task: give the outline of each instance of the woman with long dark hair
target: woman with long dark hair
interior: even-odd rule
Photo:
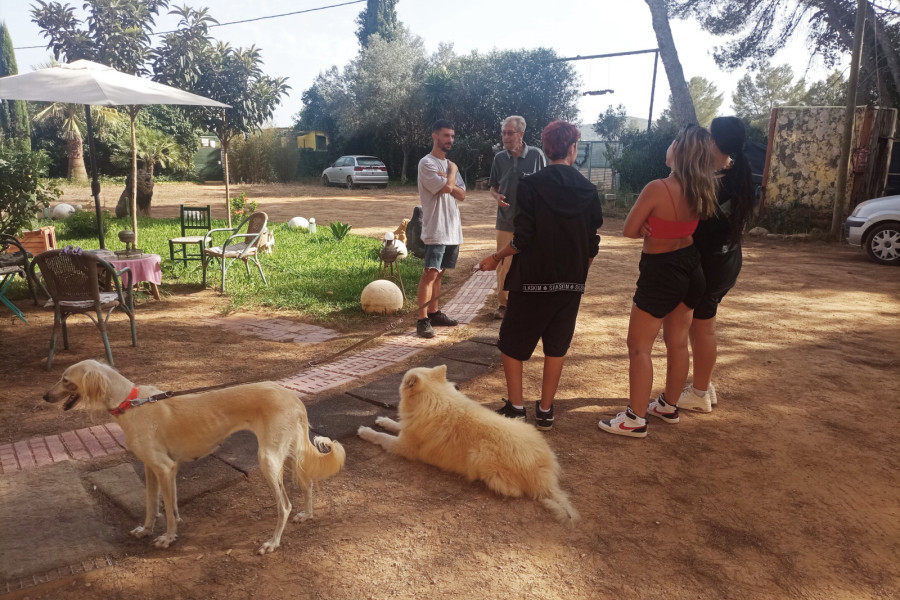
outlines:
[[[701,221],[694,235],[694,243],[701,256],[701,265],[706,282],[705,290],[695,309],[690,329],[690,338],[693,357],[693,384],[684,388],[677,403],[679,408],[709,413],[717,402],[716,392],[711,380],[717,356],[716,319],[718,304],[735,284],[742,265],[741,239],[755,203],[755,194],[749,160],[745,154],[746,132],[743,122],[736,116],[713,118],[710,129],[721,171],[717,195],[718,202],[715,214],[708,219]]]
[[[629,357],[629,406],[615,417],[598,423],[600,430],[623,436],[643,437],[647,435],[646,415],[651,414],[669,423],[678,423],[678,408],[665,400],[666,396],[678,398],[685,384],[689,368],[688,339],[693,310],[702,296],[704,286],[699,254],[691,238],[700,220],[714,214],[716,200],[715,151],[708,131],[696,125],[688,125],[681,129],[666,152],[666,164],[671,170],[669,177],[647,183],[626,219],[622,235],[631,238],[644,238],[640,263],[640,274],[634,296],[627,337]],[[652,346],[662,326],[667,355],[666,391],[651,403],[650,398],[653,382]]]

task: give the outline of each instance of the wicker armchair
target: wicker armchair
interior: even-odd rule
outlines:
[[[133,347],[137,345],[137,340],[133,300],[131,271],[127,267],[118,271],[111,265],[90,252],[76,253],[64,250],[51,250],[37,255],[29,268],[33,277],[35,268],[40,270],[45,290],[50,299],[44,306],[54,308],[54,325],[46,368],[52,367],[59,330],[62,329],[64,348],[68,349],[66,319],[73,314],[86,314],[100,330],[109,364],[115,366],[107,334],[107,322],[114,308],[121,307],[130,320]],[[108,278],[112,291],[102,291],[101,280]],[[123,286],[121,280],[123,274],[127,283]]]
[[[262,234],[266,232],[267,214],[263,212],[255,212],[250,215],[234,228],[211,229],[207,234],[207,238],[211,247],[207,247],[204,252],[203,269],[203,285],[206,286],[206,275],[208,264],[211,260],[216,259],[220,261],[221,269],[221,291],[225,292],[225,276],[228,269],[235,260],[240,260],[244,262],[248,278],[250,274],[248,261],[252,260],[257,267],[266,286],[267,282],[258,258],[258,247]],[[213,234],[228,232],[229,236],[221,245],[213,246]],[[246,233],[241,232],[246,225]]]

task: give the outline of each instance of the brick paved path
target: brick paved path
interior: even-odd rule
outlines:
[[[418,338],[414,332],[382,337],[383,342],[378,347],[352,354],[329,363],[312,367],[277,382],[294,391],[302,398],[340,386],[404,360],[443,341],[454,328],[436,328],[437,335],[431,339]],[[41,437],[36,437],[0,446],[0,474],[29,469],[67,460],[84,460],[126,452],[125,436],[120,427],[113,422],[102,425]],[[296,323],[281,319],[262,320],[246,316],[212,320],[218,325],[257,337],[302,343],[323,341],[338,336],[336,332],[318,326]],[[465,326],[476,316],[483,306],[486,298],[496,286],[495,272],[475,272],[451,300],[441,309]]]

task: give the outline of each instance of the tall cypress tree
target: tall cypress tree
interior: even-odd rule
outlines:
[[[395,9],[398,0],[367,0],[367,6],[358,16],[356,22],[358,26],[356,34],[362,47],[367,48],[369,37],[374,34],[379,34],[383,40],[390,42],[397,38],[400,26]]]
[[[30,128],[25,101],[9,100],[0,100],[0,131],[5,138],[17,138],[22,140],[30,150]],[[5,22],[0,22],[0,77],[18,74],[12,40]]]

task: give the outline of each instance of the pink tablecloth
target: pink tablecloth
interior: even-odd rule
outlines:
[[[160,255],[154,254],[145,254],[141,257],[124,259],[120,258],[110,258],[105,260],[118,270],[128,266],[131,270],[134,283],[145,281],[155,284],[161,284],[161,259]]]

